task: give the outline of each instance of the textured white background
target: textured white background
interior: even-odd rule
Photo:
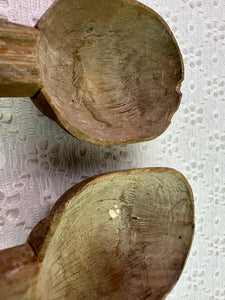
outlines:
[[[225,91],[225,0],[147,0],[142,2],[156,10],[167,22],[175,35],[183,55],[185,67],[185,80],[182,86],[182,103],[173,118],[172,123],[166,132],[154,141],[118,147],[101,147],[78,141],[68,134],[55,123],[45,117],[37,110],[29,99],[0,99],[0,248],[6,248],[24,242],[34,225],[49,213],[50,209],[59,196],[72,185],[91,175],[107,171],[129,168],[153,166],[164,166],[176,168],[188,178],[194,192],[196,212],[196,233],[191,252],[184,271],[178,283],[167,299],[172,300],[225,300]],[[0,0],[0,17],[22,24],[34,25],[54,0]]]

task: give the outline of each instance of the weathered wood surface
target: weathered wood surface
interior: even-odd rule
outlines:
[[[15,88],[8,88],[3,84],[1,96],[8,95],[21,96],[22,90],[28,95],[35,95],[37,106],[49,116],[54,118],[58,123],[73,135],[80,139],[100,145],[113,145],[130,143],[153,139],[162,133],[169,125],[172,117],[179,105],[181,97],[180,86],[183,79],[183,61],[177,44],[170,30],[164,21],[153,11],[142,4],[132,0],[57,0],[51,7],[36,26],[40,34],[37,47],[38,68],[42,83],[41,94],[35,93],[39,86],[38,72],[36,68],[35,44],[38,33],[33,29],[24,28],[25,33],[21,32],[22,27],[8,24],[6,33],[1,33],[0,38],[10,37],[10,42],[6,43],[6,55],[0,55],[1,69],[5,72],[1,75],[10,79],[10,86],[15,83]],[[19,88],[19,84],[23,84],[22,74],[24,70],[25,87]],[[9,46],[13,48],[13,54],[8,50]],[[17,47],[18,38],[22,48]],[[46,106],[45,97],[50,107]],[[6,59],[6,65],[2,64]]]
[[[39,264],[36,255],[33,250],[29,244],[23,244],[25,245],[18,246],[8,249],[0,251],[0,299],[11,299],[13,300],[24,299],[24,296],[30,286],[34,285],[39,271]]]
[[[40,88],[40,79],[37,62],[37,56],[36,51],[37,49],[38,31],[34,28],[10,23],[0,18],[0,97],[32,97]]]
[[[113,173],[93,177],[70,189],[59,199],[48,218],[44,219],[35,227],[28,240],[35,252],[40,263],[39,275],[33,277],[33,283],[21,299],[43,300],[66,299],[76,300],[87,299],[133,300],[142,299],[156,300],[164,299],[178,279],[182,271],[191,245],[194,228],[194,212],[192,191],[186,179],[179,173],[173,169],[155,168],[151,169],[147,168]]]
[[[81,139],[103,145],[111,145],[128,143],[152,139],[162,133],[169,124],[173,113],[177,110],[180,100],[179,86],[183,78],[183,68],[182,59],[177,45],[167,25],[155,12],[135,1],[112,0],[100,0],[96,1],[88,0],[65,1],[59,0],[55,4],[36,26],[42,32],[38,48],[38,56],[42,80],[45,85],[44,94],[57,116],[60,123],[71,133]]]

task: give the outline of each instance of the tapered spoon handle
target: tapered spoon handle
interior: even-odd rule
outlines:
[[[37,44],[39,33],[37,29],[31,27],[15,24],[2,19],[0,19],[0,97],[31,97],[35,95],[40,88],[40,78],[38,68],[36,51],[37,49]]]
[[[25,244],[8,249],[0,251],[0,291],[1,299],[9,300],[15,299],[19,300],[24,298],[24,296],[29,288],[35,283],[36,277],[39,271],[39,263],[37,257],[32,248],[27,242]]]

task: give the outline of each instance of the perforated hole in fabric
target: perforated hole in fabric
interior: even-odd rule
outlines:
[[[225,259],[225,127],[225,21],[225,0],[157,0],[147,0],[142,2],[157,11],[167,22],[175,36],[184,59],[185,77],[181,90],[183,95],[182,102],[169,127],[162,135],[153,141],[124,146],[102,147],[78,141],[68,134],[55,123],[41,114],[28,98],[14,99],[0,99],[0,248],[7,248],[24,242],[35,224],[47,215],[58,197],[72,185],[94,174],[115,170],[130,168],[159,166],[176,168],[186,176],[192,186],[195,198],[196,232],[191,252],[184,271],[179,281],[167,299],[203,300],[225,300],[225,287],[224,283],[225,273],[224,263]],[[54,0],[0,0],[0,17],[22,24],[34,25]]]

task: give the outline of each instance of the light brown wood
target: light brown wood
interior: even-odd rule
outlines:
[[[27,242],[35,252],[40,263],[39,275],[34,274],[31,285],[20,299],[45,300],[64,299],[79,300],[83,299],[94,300],[135,300],[140,299],[157,300],[164,299],[178,279],[183,269],[192,241],[194,229],[194,208],[192,191],[186,179],[177,171],[164,168],[147,168],[104,174],[90,178],[67,191],[57,202],[48,218],[41,221],[33,230]],[[2,255],[0,251],[0,263]],[[9,297],[3,299],[14,299]]]
[[[37,277],[39,270],[39,263],[36,255],[30,245],[26,243],[26,244],[8,249],[0,251],[0,299],[11,299],[13,300],[22,299],[30,286],[34,285],[35,281]]]
[[[38,31],[34,28],[10,23],[0,18],[0,93],[1,97],[32,97],[37,93],[40,88],[40,78],[38,68],[36,51],[37,49]]]
[[[169,126],[172,117],[179,105],[181,97],[180,86],[183,79],[183,61],[178,47],[174,37],[167,25],[153,10],[133,0],[57,0],[51,7],[36,26],[40,34],[37,47],[38,66],[42,83],[42,89],[34,97],[34,101],[41,110],[45,112],[47,106],[47,115],[53,118],[70,133],[80,139],[100,145],[114,145],[145,141],[157,137]]]

